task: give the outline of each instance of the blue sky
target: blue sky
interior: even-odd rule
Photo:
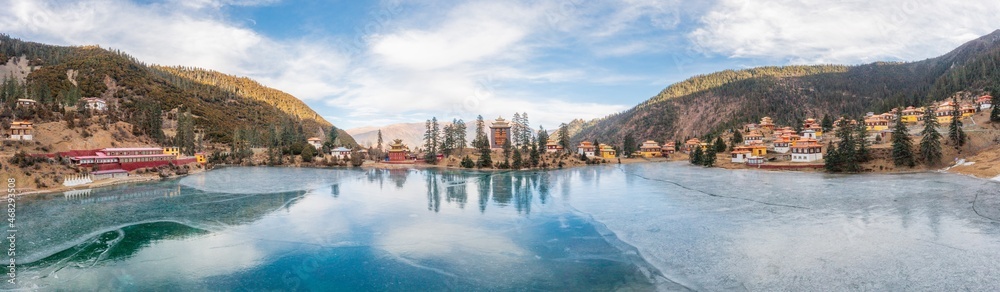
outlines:
[[[668,85],[698,74],[766,65],[813,64],[919,60],[943,54],[962,43],[1000,28],[1000,1],[893,0],[879,1],[762,0],[681,1],[677,0],[453,1],[406,1],[159,0],[38,1],[0,0],[0,32],[29,40],[62,45],[96,45],[120,49],[150,63],[201,67],[251,78],[297,96],[339,127],[347,128],[422,121],[434,115],[440,119],[509,116],[516,112],[528,112],[534,126],[541,124],[550,129],[573,118],[593,119],[626,109],[654,95]]]

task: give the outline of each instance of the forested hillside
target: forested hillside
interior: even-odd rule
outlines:
[[[0,64],[27,58],[30,72],[24,80],[5,80],[5,92],[1,96],[9,112],[17,98],[35,99],[44,110],[20,114],[18,118],[33,117],[42,121],[58,119],[65,112],[64,108],[75,106],[81,97],[105,97],[111,107],[111,116],[136,125],[136,133],[164,142],[163,132],[159,129],[162,113],[176,109],[180,112],[190,112],[194,117],[194,126],[204,129],[206,139],[213,142],[230,143],[237,131],[255,131],[260,135],[246,135],[260,138],[255,141],[244,141],[251,145],[266,144],[269,127],[280,127],[286,131],[296,131],[291,137],[307,137],[326,133],[333,126],[292,95],[262,85],[252,80],[201,69],[149,66],[126,54],[94,46],[78,47],[55,46],[22,41],[0,33]],[[351,146],[355,143],[346,132],[339,131],[340,142]],[[14,113],[5,112],[3,118],[9,120]]]
[[[668,87],[659,94],[629,110],[607,116],[594,122],[588,122],[574,137],[574,142],[583,140],[620,141],[627,133],[643,139],[672,140],[713,134],[770,116],[779,124],[792,125],[806,118],[820,118],[825,115],[858,117],[868,111],[883,112],[900,105],[921,105],[948,97],[959,91],[982,92],[1000,88],[1000,76],[997,65],[1000,61],[1000,30],[991,34],[969,42],[943,56],[916,62],[898,63],[881,62],[854,66],[833,65],[766,67],[735,71],[731,70],[693,77]]]

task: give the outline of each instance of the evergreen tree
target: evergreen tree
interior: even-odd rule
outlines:
[[[826,171],[831,172],[839,172],[843,171],[842,166],[840,153],[832,142],[828,142],[826,157],[824,159],[824,167]]]
[[[694,147],[696,148],[692,153],[690,157],[690,163],[696,165],[703,165],[703,151],[701,147]]]
[[[518,149],[513,149],[511,169],[521,169],[523,166],[522,155],[520,150]]]
[[[508,134],[508,136],[504,142],[502,148],[502,152],[504,157],[504,161],[501,165],[500,168],[505,169],[510,168],[511,164],[511,160],[510,162],[513,146],[510,138]]]
[[[339,134],[338,130],[335,126],[331,126],[330,130],[327,132],[326,136],[326,140],[323,145],[332,149],[338,146],[338,140]],[[379,134],[381,133],[379,129]],[[381,138],[381,135],[378,137]]]
[[[708,167],[713,167],[717,157],[716,153],[717,154],[715,145],[709,145],[702,158],[702,165]],[[723,146],[724,148],[724,144],[722,144]]]
[[[453,122],[452,124],[444,126],[444,136],[443,141],[441,144],[441,151],[446,157],[450,157],[452,153],[456,146],[456,142],[455,127]]]
[[[856,139],[857,147],[855,151],[855,157],[858,163],[862,163],[867,162],[871,160],[870,143],[867,138],[868,138],[868,134],[867,127],[863,123],[859,123],[856,128]]]
[[[455,141],[456,145],[456,150],[457,148],[459,155],[464,154],[466,146],[467,148],[468,146],[466,134],[467,132],[467,127],[465,123],[462,119],[458,119],[455,123],[455,133],[456,137]]]
[[[634,138],[631,134],[627,134],[624,139],[623,145],[624,157],[631,158],[637,147],[636,142]]]
[[[713,146],[716,153],[722,153],[726,151],[726,145],[722,137],[720,135],[716,140]]]
[[[996,123],[1000,123],[1000,92],[994,90],[993,95],[991,99],[991,104],[992,108],[990,116],[990,121]]]
[[[312,145],[307,145],[307,146],[303,148],[300,154],[301,157],[303,162],[312,162],[313,158],[315,155],[315,149]]]
[[[934,110],[929,107],[928,106],[923,118],[924,128],[921,133],[922,138],[920,144],[920,157],[924,164],[928,166],[937,166],[941,161],[942,156],[941,149],[941,144],[940,140],[942,137],[937,129],[939,125],[934,114]]]
[[[530,148],[530,150],[529,163],[531,167],[536,167],[539,165],[540,159],[540,155],[539,150],[536,144],[532,144]]]
[[[474,148],[481,149],[484,143],[488,149],[489,140],[488,136],[486,135],[485,124],[483,117],[479,114],[476,121],[476,135],[473,144]]]
[[[549,138],[548,132],[540,125],[537,134],[536,144],[539,151],[540,152],[545,151]]]
[[[424,158],[427,163],[432,164],[436,164],[437,162],[436,147],[437,149],[438,131],[437,126],[436,117],[432,120],[427,120],[425,123],[424,147],[425,153]]]
[[[915,158],[912,149],[913,145],[906,126],[901,120],[902,115],[899,115],[896,119],[891,141],[892,141],[892,154],[894,165],[898,167],[902,166],[913,167],[915,166]]]
[[[741,132],[742,131],[736,130],[733,131],[733,136],[731,140],[732,145],[741,145],[744,143],[744,139]]]
[[[520,145],[524,143],[521,139],[523,130],[523,126],[520,113],[515,113],[512,118],[511,132],[509,136],[515,145]]]
[[[469,156],[465,156],[461,162],[460,165],[464,168],[471,168],[475,167],[475,163]]]
[[[568,125],[564,123],[563,122],[560,126],[559,131],[559,145],[561,145],[567,152],[570,148],[570,138],[569,136]]]
[[[860,171],[860,165],[857,153],[857,148],[860,143],[856,142],[855,128],[845,119],[843,119],[838,126],[835,135],[840,141],[837,147],[837,159],[835,168],[841,171],[855,172]]]
[[[174,145],[180,148],[183,155],[194,155],[196,145],[194,139],[194,125],[190,112],[178,113],[176,134],[174,138]]]
[[[383,149],[383,138],[382,134],[381,129],[378,129],[377,136],[377,146],[378,150],[382,151]]]
[[[476,139],[472,142],[477,149],[480,155],[477,165],[480,168],[491,168],[493,164],[491,156],[491,151],[488,139],[486,135],[485,127],[485,123],[481,115],[477,117],[476,126],[477,126],[476,133]]]
[[[432,137],[432,147],[431,152],[437,153],[440,149],[441,145],[441,134],[439,125],[436,117],[432,117],[431,123]]]
[[[821,119],[821,130],[824,132],[828,132],[833,129],[833,121],[831,117],[827,115],[823,115],[825,116]]]
[[[961,116],[961,112],[958,108],[958,103],[957,96],[953,96],[953,102],[956,108],[952,114],[952,119],[951,123],[949,127],[949,138],[952,145],[957,149],[961,148],[965,143],[966,137],[962,128]]]
[[[528,146],[525,144],[531,143],[532,137],[531,129],[527,113],[523,112],[521,116],[522,124],[522,135],[521,140],[523,141],[522,148]]]

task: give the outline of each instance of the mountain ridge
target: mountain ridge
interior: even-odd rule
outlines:
[[[806,118],[820,118],[824,115],[857,117],[869,111],[882,112],[898,106],[923,105],[930,101],[939,100],[961,91],[977,93],[997,88],[1000,83],[1000,71],[994,69],[1000,62],[1000,29],[989,34],[969,41],[938,57],[912,62],[879,62],[857,65],[813,65],[769,66],[738,70],[727,70],[695,76],[668,86],[658,94],[632,108],[587,123],[572,137],[574,142],[597,139],[601,141],[622,141],[626,135],[633,135],[637,139],[652,139],[660,141],[671,141],[694,137],[705,137],[771,116],[778,124],[793,125]]]
[[[296,97],[279,90],[267,87],[247,77],[239,77],[207,69],[149,65],[120,51],[93,46],[58,46],[20,40],[0,33],[0,64],[12,58],[26,58],[30,72],[21,82],[24,89],[16,93],[17,98],[35,99],[48,110],[75,105],[81,97],[104,97],[120,111],[120,118],[136,125],[149,120],[149,115],[174,109],[191,112],[195,117],[194,124],[204,129],[206,140],[221,143],[230,143],[238,131],[255,131],[260,135],[245,135],[253,138],[252,145],[264,145],[267,125],[298,132],[298,136],[313,136],[321,131],[327,131],[334,126]],[[167,141],[154,125],[136,131],[162,142]],[[351,136],[340,130],[340,139],[345,145],[356,145]],[[42,121],[60,117],[47,114],[38,118]]]

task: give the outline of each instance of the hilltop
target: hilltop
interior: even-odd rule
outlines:
[[[625,135],[631,134],[639,139],[670,141],[693,137],[712,136],[748,123],[759,121],[764,116],[771,116],[777,124],[794,125],[807,118],[819,118],[825,115],[859,117],[868,112],[883,112],[902,105],[924,105],[932,101],[941,100],[961,91],[977,94],[986,91],[996,92],[1000,85],[1000,71],[996,70],[1000,61],[1000,29],[990,34],[971,41],[940,57],[914,62],[879,62],[855,66],[838,65],[764,67],[742,70],[728,70],[694,77],[669,86],[657,95],[631,109],[583,124],[582,129],[573,136],[574,143],[596,139],[603,141],[622,141]]]
[[[333,126],[298,99],[284,92],[264,86],[246,77],[238,77],[204,69],[148,65],[120,51],[91,46],[57,46],[24,41],[0,33],[0,63],[4,69],[13,69],[0,75],[0,79],[11,81],[20,88],[3,95],[9,109],[15,99],[24,98],[36,100],[41,108],[48,109],[56,115],[24,113],[17,118],[37,119],[36,123],[58,120],[66,107],[74,108],[82,97],[100,97],[120,113],[120,119],[141,128],[136,132],[162,143],[167,138],[153,126],[146,127],[142,125],[154,112],[190,112],[194,117],[194,126],[204,130],[206,142],[231,143],[237,130],[258,131],[264,136],[268,127],[290,124],[304,136],[312,136],[329,131]],[[341,143],[354,146],[354,141],[346,132],[340,131]],[[14,112],[1,117],[9,122]],[[264,144],[260,141],[246,141],[251,144]]]

